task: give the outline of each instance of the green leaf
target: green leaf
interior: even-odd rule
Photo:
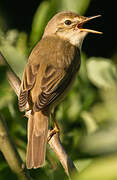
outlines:
[[[105,157],[99,158],[97,158],[86,168],[82,172],[75,175],[72,179],[75,180],[116,180],[117,178],[117,155],[114,155]]]
[[[33,19],[32,26],[32,30],[30,35],[29,46],[32,47],[35,45],[42,35],[42,33],[44,29],[45,25],[47,22],[48,13],[50,5],[50,3],[46,1],[44,1],[44,3],[43,1],[37,9]]]
[[[5,45],[0,46],[0,50],[1,52],[8,62],[8,63],[19,77],[21,78],[24,68],[24,67],[26,63],[26,57],[20,53],[19,52],[16,48],[8,43],[3,44]]]
[[[25,32],[21,32],[21,34],[20,32],[17,40],[16,49],[23,55],[27,55],[27,34]]]
[[[113,121],[107,123],[107,122],[102,126],[98,127],[98,129],[93,133],[86,136],[82,137],[82,141],[79,144],[79,149],[80,153],[91,156],[101,155],[110,153],[115,152],[117,151],[117,123]]]
[[[78,1],[74,0],[70,1],[72,0],[61,0],[60,9],[61,10],[67,10],[75,12],[80,14],[84,14],[86,11],[90,3],[90,0],[76,0]]]
[[[111,60],[104,58],[99,58],[93,57],[89,59],[88,58],[87,65],[87,70],[88,76],[90,80],[93,84],[99,88],[109,89],[117,87],[117,70],[113,63],[112,64]]]

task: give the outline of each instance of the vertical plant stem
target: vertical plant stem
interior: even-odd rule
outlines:
[[[0,116],[0,149],[4,156],[10,167],[18,176],[20,180],[27,180],[31,179],[28,173],[28,172],[25,168],[25,166],[20,157],[18,153],[12,140],[11,139],[10,135],[9,135],[7,126],[1,115]]]

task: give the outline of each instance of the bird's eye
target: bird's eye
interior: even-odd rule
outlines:
[[[71,20],[66,20],[65,23],[66,25],[70,25],[72,23]]]

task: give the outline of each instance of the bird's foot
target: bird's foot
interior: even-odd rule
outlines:
[[[60,132],[59,131],[55,126],[54,129],[50,130],[49,133],[47,140],[50,141],[50,140],[53,136],[54,135]]]

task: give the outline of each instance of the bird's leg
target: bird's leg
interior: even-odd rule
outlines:
[[[51,113],[52,119],[54,124],[54,128],[49,132],[48,141],[49,141],[54,134],[59,133],[60,130],[55,118],[54,113]]]
[[[56,132],[57,133],[58,133],[60,129],[59,128],[59,127],[55,118],[54,113],[51,113],[52,119],[54,123],[54,128]]]

